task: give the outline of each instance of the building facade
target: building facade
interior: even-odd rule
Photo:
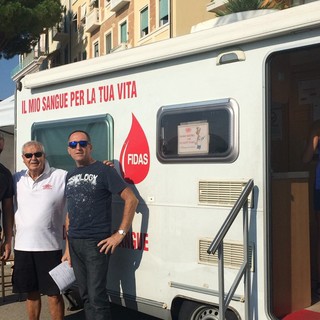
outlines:
[[[205,21],[215,18],[214,10],[223,6],[225,2],[224,0],[140,0],[61,0],[64,9],[60,23],[52,29],[44,31],[37,46],[34,47],[31,53],[20,56],[20,63],[12,72],[12,79],[16,82],[26,74],[75,62],[113,53],[137,46],[146,45],[150,43],[190,33],[192,26]],[[287,0],[288,6],[299,5],[315,0]]]

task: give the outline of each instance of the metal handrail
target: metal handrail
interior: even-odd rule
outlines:
[[[222,226],[209,247],[207,251],[208,254],[214,254],[218,250],[218,263],[219,285],[219,320],[224,320],[227,308],[243,276],[244,278],[245,302],[245,319],[249,320],[250,306],[250,269],[249,256],[248,233],[249,233],[248,226],[248,198],[254,187],[254,183],[251,178],[246,185]],[[243,231],[244,253],[244,260],[242,265],[227,295],[225,295],[224,284],[224,267],[223,246],[223,242],[226,235],[241,209],[243,209]]]

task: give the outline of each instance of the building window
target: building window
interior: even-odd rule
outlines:
[[[221,100],[166,106],[163,107],[159,110],[157,120],[157,156],[160,162],[165,163],[192,162],[234,162],[238,156],[239,145],[238,138],[238,103],[231,99],[221,99]]]
[[[127,21],[123,22],[120,26],[120,43],[127,43]]]
[[[168,23],[169,19],[168,8],[168,0],[159,0],[159,26],[161,26]]]
[[[66,46],[64,50],[64,64],[68,64],[69,62],[69,53],[68,46]]]
[[[105,5],[106,7],[110,5],[110,0],[105,0]]]
[[[112,40],[111,33],[108,33],[105,37],[105,53],[108,54],[111,52],[112,48]]]
[[[57,52],[52,61],[52,66],[55,67],[60,66],[61,64],[61,55],[60,51],[57,51]]]
[[[74,33],[77,33],[78,31],[78,27],[77,14],[74,14],[72,20],[72,24]]]
[[[149,31],[149,26],[148,28],[149,22],[149,18],[148,7],[145,7],[140,13],[140,25],[141,29],[140,32],[140,36],[143,37],[147,35],[148,35]]]
[[[87,58],[87,51],[86,50],[82,52],[82,60],[86,60]]]
[[[295,6],[304,4],[316,1],[318,0],[293,0],[292,2],[292,6]]]
[[[93,50],[94,51],[93,54],[94,57],[98,57],[99,55],[99,43],[98,41],[94,43]]]
[[[93,8],[99,8],[99,0],[91,0],[90,2],[90,6]]]
[[[81,21],[84,25],[86,21],[86,13],[87,9],[86,4],[83,4],[81,7]]]

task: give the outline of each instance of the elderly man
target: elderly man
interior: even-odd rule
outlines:
[[[3,241],[1,245],[1,260],[6,260],[10,257],[11,251],[12,236],[13,224],[13,192],[12,175],[10,171],[4,166],[0,162],[0,199],[2,210],[3,218],[2,216],[3,226]],[[5,142],[4,137],[0,132],[0,155],[3,150]]]
[[[17,172],[14,176],[15,198],[15,216],[16,232],[14,256],[13,291],[17,293],[27,293],[27,309],[29,320],[39,320],[41,309],[41,294],[47,295],[50,313],[52,320],[62,320],[64,316],[64,303],[58,287],[50,276],[48,272],[61,262],[62,252],[63,228],[65,216],[65,182],[67,171],[50,167],[46,159],[44,146],[36,141],[29,141],[22,146],[22,160],[28,169]]]

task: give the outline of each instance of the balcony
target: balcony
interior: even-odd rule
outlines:
[[[100,26],[99,11],[99,9],[97,8],[93,8],[93,9],[86,17],[86,24],[85,31],[90,33],[92,32]]]
[[[113,53],[121,51],[126,50],[128,47],[127,43],[121,43],[120,45],[110,50],[110,53]]]
[[[24,55],[22,62],[11,71],[11,77],[13,81],[16,81],[21,78],[27,74],[32,73],[39,71],[41,65],[47,57],[48,53],[42,46],[41,47],[39,42],[30,53]]]
[[[110,3],[110,10],[114,12],[116,12],[123,8],[123,7],[131,2],[131,0],[111,0]]]
[[[225,3],[225,1],[221,0],[214,0],[216,1],[212,1],[208,4],[207,5],[207,9],[206,7],[207,12],[212,12],[213,14],[215,9],[216,10],[218,8],[222,7]]]
[[[68,34],[66,30],[66,29],[63,24],[58,24],[58,25],[52,28],[52,38],[55,42],[56,41],[62,42],[68,40]]]

